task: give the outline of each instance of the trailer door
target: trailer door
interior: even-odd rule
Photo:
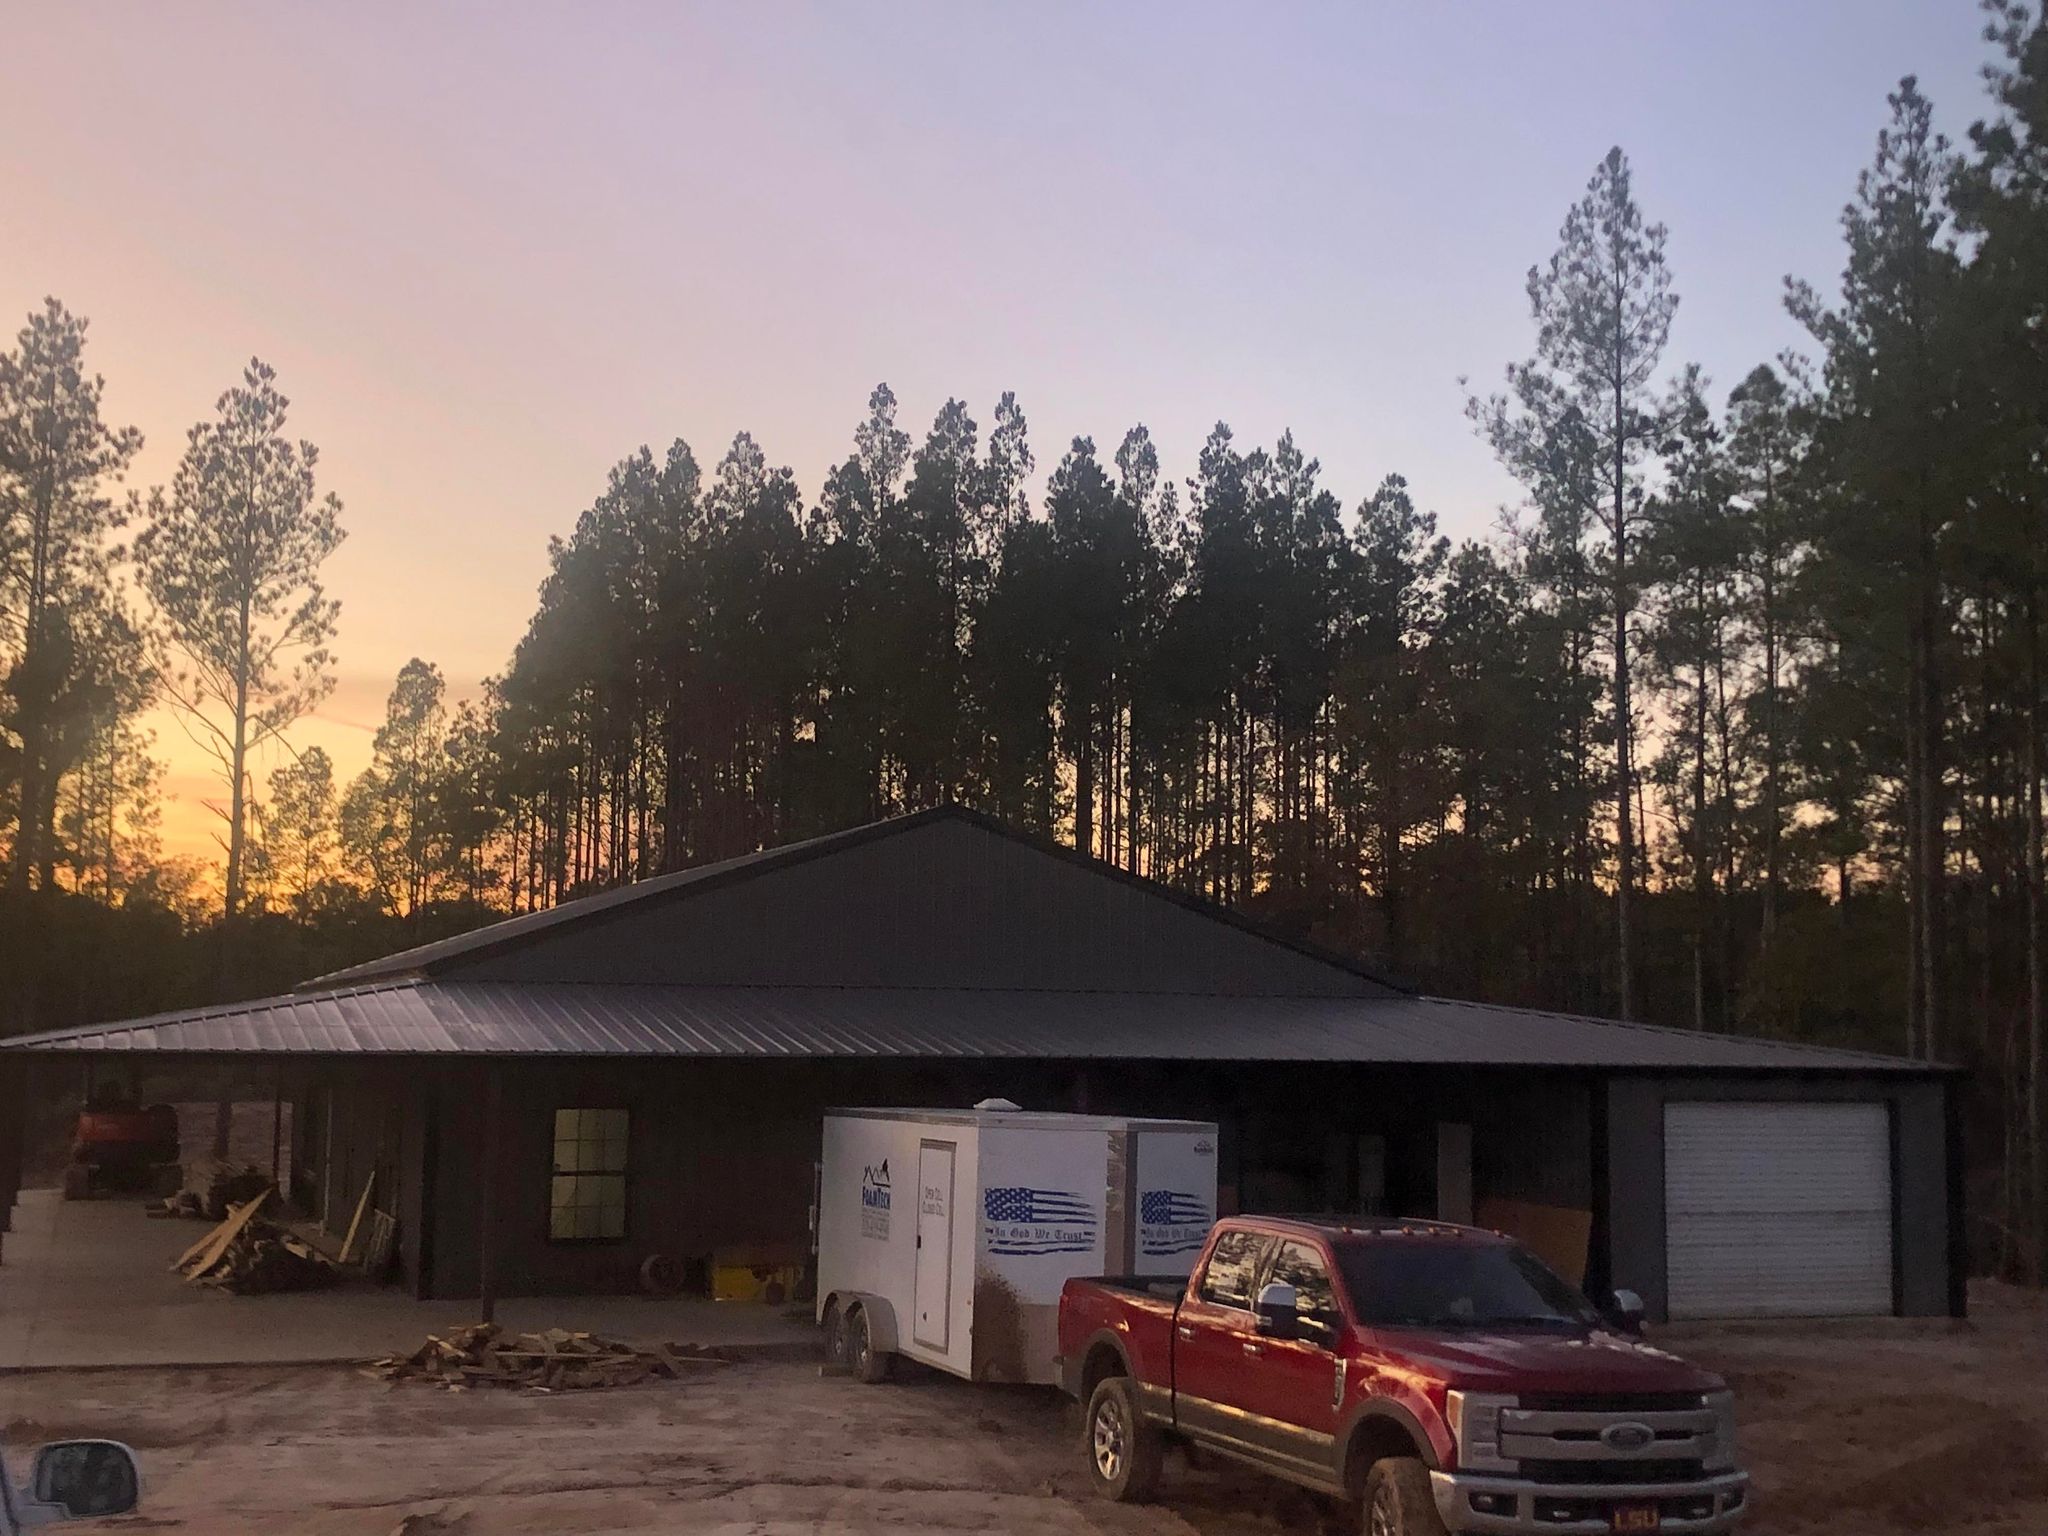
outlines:
[[[918,1168],[917,1244],[913,1299],[914,1317],[912,1335],[914,1342],[944,1353],[949,1349],[951,1302],[956,1143],[922,1140],[919,1147]]]

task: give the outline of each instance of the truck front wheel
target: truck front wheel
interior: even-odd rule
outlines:
[[[1364,1503],[1364,1536],[1446,1536],[1446,1529],[1436,1507],[1427,1470],[1419,1458],[1409,1456],[1385,1457],[1373,1465],[1366,1479]]]
[[[1100,1381],[1090,1399],[1084,1423],[1084,1446],[1090,1478],[1097,1491],[1112,1500],[1134,1502],[1150,1498],[1158,1483],[1163,1455],[1163,1439],[1157,1427],[1143,1420],[1129,1377],[1113,1376]]]

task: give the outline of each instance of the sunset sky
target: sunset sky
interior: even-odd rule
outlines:
[[[148,436],[131,485],[167,481],[185,435],[254,353],[275,366],[350,532],[328,575],[342,606],[337,691],[293,740],[326,745],[346,775],[361,768],[393,674],[413,654],[439,662],[459,695],[502,666],[530,614],[547,549],[635,446],[687,437],[709,470],[742,427],[814,492],[883,379],[916,436],[952,393],[985,425],[1001,389],[1019,392],[1042,474],[1077,432],[1109,443],[1143,420],[1178,477],[1217,418],[1258,444],[1291,427],[1349,507],[1397,470],[1454,535],[1483,533],[1515,491],[1463,420],[1461,375],[1486,388],[1532,344],[1522,283],[1608,146],[1628,150],[1645,212],[1667,223],[1680,306],[1670,357],[1702,362],[1721,391],[1800,336],[1779,302],[1787,272],[1832,281],[1842,261],[1837,221],[1902,73],[1917,72],[1955,138],[1981,110],[1979,16],[1965,0],[1573,5],[371,5],[34,5],[16,11],[0,52],[0,311],[9,335],[47,292],[87,317],[110,418]],[[204,763],[161,718],[172,851],[210,854]]]

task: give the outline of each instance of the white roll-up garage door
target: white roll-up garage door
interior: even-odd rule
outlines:
[[[1888,1108],[1882,1103],[1688,1102],[1667,1104],[1664,1115],[1668,1309],[1673,1318],[1876,1315],[1893,1311],[1891,1144]]]

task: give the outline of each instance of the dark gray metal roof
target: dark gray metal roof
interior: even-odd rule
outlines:
[[[1674,1070],[1758,1070],[1925,1073],[1929,1066],[1902,1058],[1424,997],[1235,997],[1086,992],[465,982],[407,980],[305,993],[0,1041],[0,1051],[39,1052],[804,1058],[960,1058],[1305,1061]]]
[[[1084,883],[1068,882],[1060,899],[1062,921],[1087,926],[1105,911],[1100,898],[1120,886],[1125,897],[1137,893],[1159,915],[1190,915],[1253,939],[1270,959],[1259,969],[1274,974],[1273,960],[1284,959],[1295,968],[1294,979],[1217,990],[1287,992],[1403,992],[1353,957],[1280,933],[1241,913],[1146,879],[961,806],[949,804],[645,880],[516,917],[315,978],[300,991],[401,978],[506,975],[553,942],[557,966],[564,938],[600,927],[617,934],[675,902],[706,896],[770,874],[952,823],[977,828],[1012,850],[1031,850],[1064,872],[1083,874],[1097,886],[1091,898]],[[838,975],[774,974],[642,975],[598,969],[585,958],[529,978],[578,983],[588,980],[755,984],[882,984],[1007,986],[1010,980],[949,980],[928,970],[880,980]],[[990,890],[1020,887],[1023,882],[978,855],[967,862],[971,881]],[[1081,986],[1110,985],[1131,990],[1204,990],[1138,985],[1132,965],[1080,981]],[[903,913],[905,925],[944,931],[944,924],[914,912],[914,903]],[[1146,937],[1156,959],[1169,957],[1155,920]],[[929,898],[932,871],[917,879],[897,879]],[[1082,934],[1069,934],[1066,948],[1086,952]],[[1196,941],[1214,949],[1215,929],[1205,929]],[[1033,977],[1023,985],[1061,985]],[[902,900],[900,891],[873,900]],[[936,835],[924,843],[948,846]]]

